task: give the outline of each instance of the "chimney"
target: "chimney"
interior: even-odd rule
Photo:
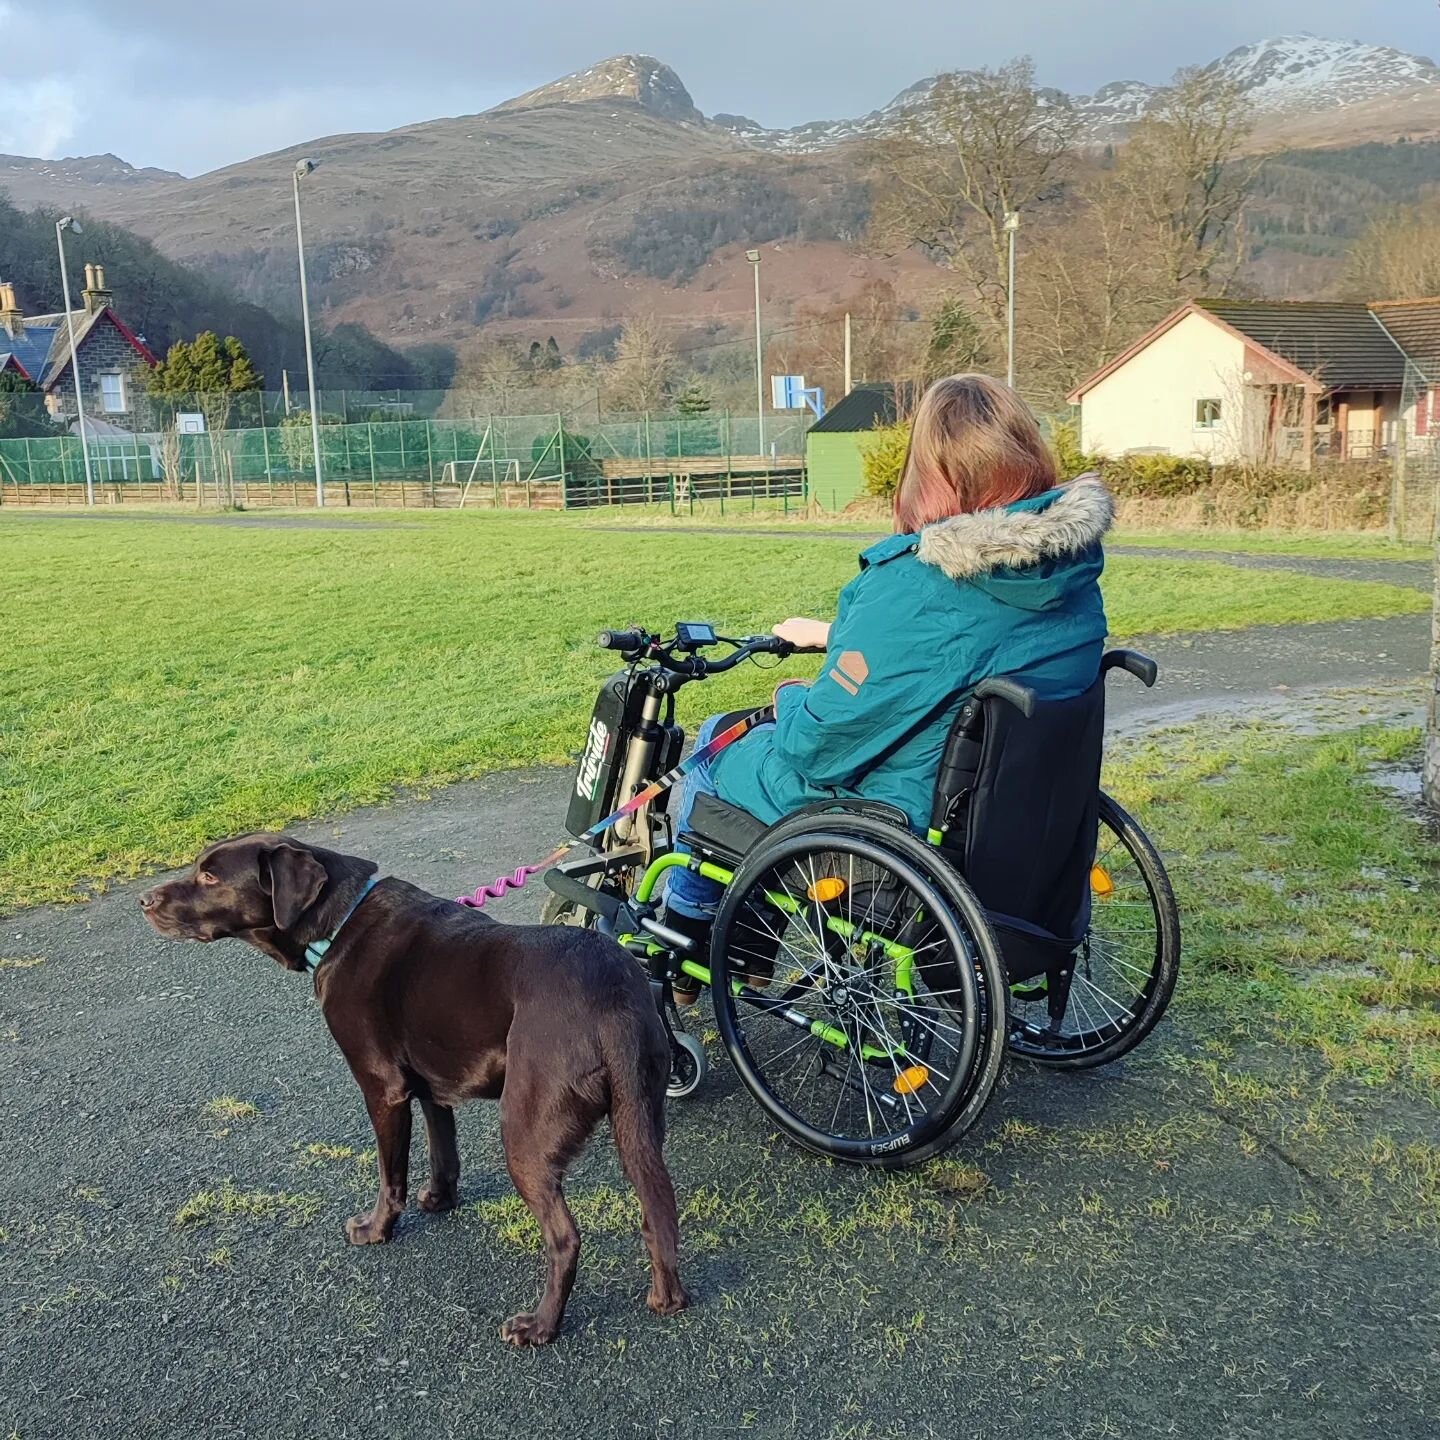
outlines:
[[[24,336],[24,328],[23,317],[19,309],[12,282],[0,283],[0,329],[7,333],[13,340]]]
[[[106,288],[104,267],[87,263],[85,267],[85,288],[82,293],[86,314],[94,314],[112,303],[113,297]]]

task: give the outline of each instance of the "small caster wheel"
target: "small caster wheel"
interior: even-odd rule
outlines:
[[[671,1070],[666,1092],[668,1098],[683,1098],[693,1093],[704,1079],[707,1069],[707,1062],[702,1042],[696,1037],[683,1031],[676,1030],[671,1033],[672,1049]]]

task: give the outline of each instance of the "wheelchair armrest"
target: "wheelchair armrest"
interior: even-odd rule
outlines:
[[[1026,719],[1032,718],[1039,699],[1033,690],[1015,681],[1003,678],[986,679],[976,686],[974,693],[979,699],[994,698],[1001,699],[1018,709]]]
[[[1102,674],[1114,668],[1121,668],[1142,681],[1147,688],[1153,687],[1158,677],[1158,665],[1153,659],[1136,651],[1125,649],[1111,650],[1103,656],[1100,669]]]

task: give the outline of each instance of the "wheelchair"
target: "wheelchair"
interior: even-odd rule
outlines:
[[[836,799],[809,806],[771,825],[707,795],[696,798],[686,835],[673,835],[665,792],[547,873],[546,923],[587,924],[610,934],[645,966],[672,1044],[671,1097],[691,1095],[706,1075],[705,1047],[686,1030],[672,990],[677,979],[708,986],[719,1036],[741,1081],[780,1131],[803,1147],[843,1162],[894,1168],[922,1163],[952,1145],[974,1125],[995,1089],[1006,1055],[1059,1069],[1086,1069],[1119,1059],[1142,1041],[1163,1016],[1176,982],[1181,951],[1178,909],[1161,859],[1136,822],[1100,788],[1106,673],[1119,668],[1153,686],[1157,665],[1134,651],[1106,653],[1095,685],[1072,700],[1043,701],[1013,678],[986,679],[960,707],[943,748],[926,835],[915,833],[906,814],[884,803]],[[691,623],[667,637],[640,630],[604,631],[598,642],[627,663],[602,686],[578,766],[566,827],[576,837],[680,762],[685,734],[674,721],[677,689],[763,657],[783,661],[795,648],[774,636],[719,637],[711,626]],[[723,897],[705,950],[660,919],[660,881],[676,865],[693,869],[723,886]]]

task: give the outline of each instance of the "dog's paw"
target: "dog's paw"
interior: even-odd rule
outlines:
[[[393,1221],[388,1223],[377,1221],[370,1213],[348,1219],[345,1226],[346,1238],[350,1244],[358,1246],[372,1244],[384,1243],[388,1241],[393,1227]]]
[[[647,1295],[646,1304],[651,1311],[660,1316],[673,1316],[688,1307],[690,1302],[687,1292],[677,1283],[667,1291],[660,1292],[652,1289]]]
[[[421,1209],[430,1213],[444,1213],[453,1210],[459,1201],[455,1189],[439,1189],[427,1186],[418,1195],[418,1203]]]
[[[556,1333],[556,1326],[543,1324],[536,1315],[522,1313],[509,1318],[499,1328],[499,1335],[506,1343],[518,1347],[540,1346],[552,1342]]]

